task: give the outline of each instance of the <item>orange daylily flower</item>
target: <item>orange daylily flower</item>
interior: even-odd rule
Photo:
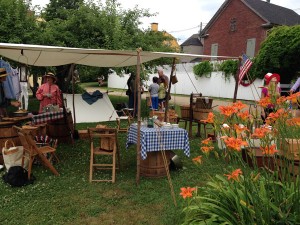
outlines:
[[[179,188],[181,189],[181,193],[180,194],[184,199],[187,198],[191,198],[192,196],[192,192],[196,190],[196,188],[192,188],[188,187],[187,188],[181,187],[183,188]]]
[[[250,117],[249,111],[244,111],[246,112],[241,112],[237,113],[237,116],[241,118],[241,119],[245,121],[249,119]]]
[[[201,122],[208,123],[214,123],[214,114],[211,112],[209,112],[206,120],[200,120]]]
[[[287,119],[287,124],[291,126],[296,126],[294,125],[300,126],[300,119],[296,117],[297,118],[292,118],[288,120]]]
[[[211,142],[212,138],[210,137],[206,139],[201,141],[202,144],[207,145],[211,144],[212,140]]]
[[[202,156],[198,156],[192,159],[195,164],[202,164]]]
[[[286,97],[286,99],[292,101],[293,102],[297,102],[297,98],[300,97],[300,92],[295,92],[297,93],[291,94],[291,95]]]
[[[209,153],[210,151],[214,149],[214,147],[204,146],[202,148],[201,146],[201,151],[205,153]]]
[[[272,144],[274,145],[264,147],[260,147],[261,151],[262,149],[262,154],[267,155],[273,155],[277,152],[279,151],[277,150],[276,149],[276,144]]]
[[[237,134],[239,134],[243,132],[244,131],[249,131],[249,130],[246,126],[242,125],[240,125],[234,124],[234,129],[236,130]]]
[[[262,107],[266,108],[270,103],[271,105],[271,101],[270,97],[265,97],[261,99],[258,101],[258,104]]]
[[[239,111],[247,107],[245,103],[244,105],[241,101],[238,101],[232,104],[234,105],[231,105]]]
[[[243,174],[242,173],[241,169],[237,169],[235,170],[230,174],[225,174],[226,177],[227,175],[228,180],[232,180],[231,179],[238,181],[239,179],[239,175]]]
[[[239,138],[229,137],[226,139],[224,139],[225,145],[229,148],[237,151],[241,151],[241,146],[248,146],[248,143]]]
[[[225,115],[225,116],[229,117],[235,113],[236,113],[236,109],[232,106],[219,106],[219,107],[221,114]]]
[[[258,138],[260,139],[266,136],[266,134],[271,133],[271,130],[267,128],[263,127],[261,128],[257,128],[255,129],[253,134],[250,136],[253,138]]]
[[[280,105],[286,102],[287,100],[285,96],[282,96],[280,97],[276,100],[276,102],[279,106]]]

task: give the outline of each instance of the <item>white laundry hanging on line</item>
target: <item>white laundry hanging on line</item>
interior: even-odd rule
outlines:
[[[27,110],[28,108],[28,82],[20,82],[21,92],[19,100],[21,102],[20,109],[24,109]],[[24,106],[23,103],[23,98],[24,100]]]

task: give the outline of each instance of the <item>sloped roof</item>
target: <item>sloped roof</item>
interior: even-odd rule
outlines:
[[[271,24],[278,25],[288,25],[290,26],[300,24],[300,16],[294,11],[293,10],[264,1],[258,0],[243,0],[245,3],[247,5],[255,12],[261,17],[266,20]]]
[[[299,15],[294,11],[290,9],[286,8],[261,0],[241,0],[241,1],[260,17],[267,22],[266,23],[266,24],[275,25],[289,25],[289,26],[293,25],[300,24],[300,15]],[[202,31],[200,35],[200,36],[205,34],[207,30],[214,22],[231,1],[232,0],[226,0],[221,6],[206,26]]]
[[[197,33],[198,34],[194,34],[191,36],[185,41],[180,45],[183,46],[192,46],[190,45],[197,46],[203,46],[200,40],[199,39],[199,34]]]

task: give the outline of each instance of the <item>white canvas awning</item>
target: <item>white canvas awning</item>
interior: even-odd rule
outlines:
[[[0,55],[20,63],[35,66],[57,66],[69,64],[78,64],[99,67],[122,67],[136,65],[137,63],[137,51],[110,50],[98,49],[71,48],[67,47],[50,46],[34,45],[22,44],[0,43]],[[141,63],[147,62],[153,60],[164,57],[171,58],[206,58],[229,59],[236,58],[238,57],[222,56],[199,55],[179,53],[155,52],[145,52],[141,51]]]

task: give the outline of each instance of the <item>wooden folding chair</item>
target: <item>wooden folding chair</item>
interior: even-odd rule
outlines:
[[[24,162],[26,157],[27,158],[29,162],[28,167],[28,179],[30,179],[32,169],[32,165],[35,158],[37,156],[41,159],[45,166],[49,168],[55,175],[60,175],[57,171],[46,157],[45,154],[50,153],[51,157],[55,157],[58,162],[59,160],[55,153],[56,149],[49,146],[38,147],[33,139],[32,135],[30,133],[19,130],[18,135],[24,150],[22,160],[22,167],[24,167]]]
[[[131,123],[131,117],[127,116],[123,116],[121,117],[117,117],[116,119],[117,125],[117,129],[118,133],[127,133]],[[124,122],[125,120],[126,124],[122,123],[123,120]]]
[[[89,181],[92,182],[92,181],[101,182],[105,181],[114,183],[115,181],[116,166],[117,144],[117,129],[113,128],[88,128],[89,135],[90,139],[90,168]],[[93,179],[93,173],[95,168],[100,169],[111,169],[112,171],[112,178],[110,179]],[[113,157],[111,163],[97,163],[96,160],[96,156],[109,156]]]

